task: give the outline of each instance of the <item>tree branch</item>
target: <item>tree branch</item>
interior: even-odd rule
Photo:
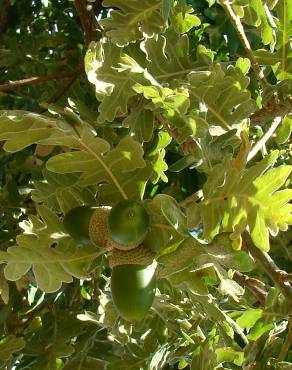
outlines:
[[[284,104],[279,103],[274,96],[262,107],[262,108],[251,115],[250,118],[251,125],[262,124],[272,120],[277,117],[279,116],[283,117],[288,114],[291,113],[292,107],[292,97],[287,97],[285,100]]]
[[[247,38],[242,24],[239,17],[235,14],[231,5],[228,0],[221,0],[220,2],[225,11],[234,27],[237,32],[240,39],[247,53],[248,57],[250,60],[252,67],[254,71],[258,76],[262,87],[264,87],[268,84],[263,72],[260,68],[254,56],[249,42]]]
[[[10,3],[10,0],[3,0],[2,3],[2,11],[0,17],[0,35],[4,32],[6,25],[7,21],[8,11]]]
[[[59,74],[53,75],[36,77],[32,77],[20,80],[12,81],[7,82],[1,85],[0,86],[0,91],[8,90],[13,89],[17,87],[28,85],[33,85],[40,84],[47,81],[64,79],[71,78],[77,76],[82,73],[83,69],[83,64],[81,69],[81,66],[77,71],[71,72],[64,72]]]
[[[88,46],[89,45],[91,41],[95,41],[98,39],[98,35],[97,37],[99,27],[94,14],[93,8],[87,6],[87,1],[85,0],[75,0],[74,3],[77,12],[84,32],[84,38],[86,46]]]
[[[282,117],[281,116],[277,116],[273,121],[270,127],[267,131],[262,137],[253,147],[249,153],[247,159],[247,161],[249,161],[257,154],[270,138],[273,134],[279,125],[282,121]]]
[[[244,231],[242,235],[244,243],[247,248],[253,257],[266,273],[280,289],[289,302],[292,304],[292,287],[289,282],[284,282],[281,275],[282,275],[281,271],[268,254],[262,251],[255,246],[248,232]]]
[[[292,273],[287,273],[284,271],[282,271],[281,274],[281,280],[284,281],[288,282],[292,282]]]
[[[266,302],[267,294],[267,292],[259,286],[260,282],[257,280],[253,278],[251,278],[237,271],[235,271],[233,275],[234,280],[240,284],[240,285],[245,287],[255,296],[262,306],[264,306]]]

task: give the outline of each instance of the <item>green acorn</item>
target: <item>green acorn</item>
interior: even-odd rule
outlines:
[[[153,253],[144,246],[141,245],[134,249],[126,251],[114,250],[109,262],[112,269],[111,282],[111,292],[114,305],[121,316],[128,321],[141,321],[148,313],[154,300],[156,287],[156,275],[155,271],[156,267],[156,263],[153,259]]]
[[[108,225],[110,237],[109,242],[109,247],[125,250],[130,250],[136,248],[144,239],[147,233],[150,221],[149,216],[144,206],[139,202],[131,200],[123,200],[115,205],[111,210],[108,217]]]

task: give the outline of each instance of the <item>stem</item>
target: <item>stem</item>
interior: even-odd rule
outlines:
[[[285,281],[288,282],[292,282],[292,273],[282,273],[281,275],[281,279],[284,283]]]
[[[245,245],[253,257],[271,279],[280,289],[283,294],[291,304],[292,302],[292,287],[289,282],[284,282],[282,279],[282,275],[281,271],[272,259],[268,254],[262,251],[255,246],[248,232],[244,231],[242,235]]]
[[[20,80],[12,81],[7,82],[1,85],[0,86],[0,91],[9,90],[14,88],[17,87],[28,85],[34,85],[42,83],[47,81],[64,79],[71,78],[78,76],[81,72],[81,68],[79,67],[80,68],[76,71],[72,72],[66,72],[54,75],[47,76],[33,77],[28,78]]]
[[[288,354],[290,347],[292,344],[292,318],[289,319],[288,328],[288,334],[285,340],[281,349],[281,351],[279,355],[278,360],[279,362],[284,361]]]
[[[266,143],[270,138],[273,134],[279,125],[282,121],[282,117],[281,116],[277,116],[273,121],[270,127],[260,140],[256,143],[249,153],[247,159],[247,161],[249,161],[263,148]]]
[[[262,87],[264,87],[268,84],[266,79],[256,60],[254,56],[249,42],[247,38],[242,24],[239,17],[235,14],[231,5],[228,0],[221,0],[220,2],[225,11],[238,34],[239,37],[247,53],[248,57],[250,60],[252,67],[254,71],[258,76]]]
[[[241,286],[244,286],[255,296],[262,306],[264,306],[266,302],[267,292],[263,289],[260,288],[257,283],[257,280],[249,277],[237,271],[235,271],[233,276],[234,280],[238,282]]]

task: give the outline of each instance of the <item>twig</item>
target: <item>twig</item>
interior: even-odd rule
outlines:
[[[87,5],[87,1],[85,0],[75,0],[74,3],[77,12],[79,16],[80,20],[84,33],[84,38],[86,46],[88,46],[91,41],[96,41],[98,37],[97,38],[97,34],[99,27],[99,26],[96,20],[95,15],[92,8],[88,8]]]
[[[262,137],[253,147],[249,153],[247,159],[247,161],[249,161],[257,154],[270,138],[273,134],[281,122],[282,120],[282,116],[277,116],[273,121],[270,127],[267,131]]]
[[[292,318],[290,317],[288,325],[288,334],[286,337],[280,352],[278,359],[279,362],[284,361],[287,356],[287,355],[292,344]]]
[[[0,16],[0,33],[1,35],[4,31],[6,26],[7,21],[8,11],[10,3],[10,0],[3,0],[2,3],[2,12]]]
[[[263,72],[260,68],[254,56],[249,42],[247,38],[242,24],[239,17],[234,12],[232,7],[228,0],[221,0],[220,2],[225,11],[229,17],[237,32],[247,53],[248,57],[250,60],[253,69],[258,76],[261,83],[262,87],[264,87],[268,84]]]
[[[292,97],[287,97],[285,100],[284,104],[279,103],[275,97],[273,96],[262,108],[254,113],[250,116],[250,121],[251,125],[263,124],[274,119],[275,118],[279,116],[283,117],[288,114],[291,113],[292,107]]]
[[[166,130],[173,139],[177,141],[178,133],[178,132],[177,128],[171,126],[168,122],[166,118],[164,117],[159,113],[155,116],[157,120],[157,121],[163,125]],[[196,144],[194,140],[190,135],[183,143],[180,143],[180,147],[185,155],[193,154]]]
[[[292,282],[292,273],[290,273],[282,272],[281,275],[281,279],[284,283],[284,281],[288,282]]]
[[[53,75],[36,77],[32,77],[20,80],[12,81],[7,82],[1,85],[0,86],[0,91],[8,90],[13,89],[17,87],[28,85],[33,85],[40,84],[47,81],[64,79],[71,78],[75,77],[75,76],[80,74],[81,70],[81,69],[76,70],[78,71],[70,72],[64,72],[59,74]]]
[[[286,297],[292,305],[292,286],[287,282],[283,282],[281,275],[281,271],[272,259],[268,254],[262,251],[255,246],[248,232],[244,231],[243,235],[242,233],[244,243],[247,248],[253,257],[256,261],[263,269],[266,273],[280,289],[285,297]]]
[[[237,271],[235,271],[233,276],[234,280],[238,282],[240,285],[244,286],[252,293],[253,293],[262,306],[264,306],[266,302],[267,294],[267,292],[259,286],[258,280],[249,277]]]

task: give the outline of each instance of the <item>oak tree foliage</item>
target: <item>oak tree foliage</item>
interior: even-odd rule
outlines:
[[[74,0],[0,0],[0,370],[33,370],[137,370],[188,369],[192,370],[235,369],[269,370],[292,369],[292,277],[292,236],[291,143],[292,121],[292,8],[289,0]],[[92,243],[80,245],[67,233],[62,221],[69,210],[83,205],[112,207],[125,198],[142,202],[151,220],[143,245],[155,255],[157,282],[155,298],[149,313],[141,322],[130,322],[123,319],[113,304],[110,288],[109,252]]]

